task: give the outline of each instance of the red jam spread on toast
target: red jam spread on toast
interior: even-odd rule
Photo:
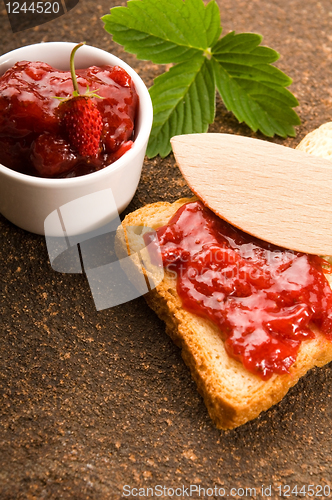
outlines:
[[[17,63],[0,77],[0,163],[18,172],[41,177],[75,177],[97,171],[114,162],[132,146],[135,119],[138,106],[138,96],[131,78],[124,69],[117,66],[93,66],[87,69],[76,70],[78,84],[81,95],[87,91],[94,92],[102,98],[92,97],[93,101],[102,115],[103,126],[99,153],[93,158],[80,156],[70,144],[64,134],[57,111],[61,101],[55,97],[69,98],[73,93],[73,85],[70,72],[58,70],[43,62],[34,62],[22,61]]]
[[[242,232],[218,217],[199,201],[183,204],[167,225],[158,229],[157,233],[164,267],[177,278],[177,292],[182,301],[184,309],[209,320],[218,326],[223,337],[228,354],[241,362],[250,371],[267,380],[274,374],[288,373],[291,366],[295,361],[301,342],[315,337],[310,324],[315,325],[332,341],[332,291],[323,272],[331,272],[327,262],[320,257],[287,250],[259,240]]]

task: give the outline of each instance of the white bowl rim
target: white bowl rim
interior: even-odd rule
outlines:
[[[46,188],[63,188],[65,189],[87,184],[91,182],[101,181],[103,176],[120,169],[134,158],[145,145],[151,130],[153,118],[153,109],[151,99],[148,90],[140,76],[125,62],[111,53],[97,47],[86,44],[81,49],[89,49],[101,54],[106,54],[115,61],[110,64],[121,66],[129,74],[134,82],[137,93],[139,96],[139,104],[142,114],[141,125],[136,137],[130,150],[126,152],[116,161],[100,170],[85,175],[68,178],[44,178],[21,173],[11,169],[0,163],[0,172],[21,182],[29,185],[38,186]],[[73,47],[78,44],[72,42],[54,41],[52,42],[41,42],[20,47],[4,54],[0,56],[0,64],[7,57],[12,57],[23,49],[29,50],[29,48],[43,45],[48,47],[61,45]]]

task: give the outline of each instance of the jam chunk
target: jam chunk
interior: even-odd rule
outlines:
[[[73,177],[100,170],[120,157],[133,144],[134,128],[138,105],[138,96],[130,76],[119,66],[94,66],[76,71],[80,93],[84,94],[88,88],[100,96],[92,98],[101,113],[103,124],[100,151],[95,157],[81,157],[70,144],[60,124],[58,109],[61,101],[55,97],[66,98],[72,95],[73,87],[70,72],[58,70],[43,62],[34,62],[22,61],[17,63],[0,78],[0,162],[10,168],[23,173],[44,177]]]
[[[291,366],[295,361],[301,342],[315,337],[310,324],[315,325],[332,341],[332,292],[323,270],[328,264],[321,258],[280,248],[252,237],[235,228],[218,217],[200,202],[196,201],[185,204],[180,208],[167,225],[158,229],[157,234],[164,267],[168,272],[177,277],[177,290],[185,309],[211,321],[219,327],[227,351],[230,356],[242,362],[245,367],[265,380],[276,374],[288,373]]]

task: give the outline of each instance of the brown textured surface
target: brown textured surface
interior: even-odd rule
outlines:
[[[278,498],[277,484],[304,485],[329,483],[332,463],[331,448],[331,367],[313,370],[277,405],[257,419],[233,431],[220,432],[213,425],[177,349],[166,335],[164,327],[141,298],[123,306],[96,312],[85,276],[58,274],[50,268],[43,238],[17,229],[0,216],[1,299],[0,304],[0,386],[1,390],[0,423],[0,498],[4,500],[33,499],[99,500],[120,498],[123,485],[146,488],[161,485],[174,488],[194,484],[204,487],[257,487],[257,498],[262,485],[272,485],[272,498]],[[219,0],[225,34],[228,30],[261,32],[265,43],[282,53],[278,66],[293,78],[292,90],[300,101],[299,113],[303,123],[296,139],[275,140],[294,147],[307,132],[332,119],[332,9],[330,0],[304,2],[299,0],[257,1]],[[118,2],[81,0],[79,6],[61,18],[38,28],[12,35],[4,9],[0,13],[1,53],[34,42],[59,40],[86,41],[121,56],[138,71],[148,86],[161,69],[150,63],[138,61],[113,43],[98,19]],[[134,210],[145,203],[161,200],[171,201],[189,193],[171,157],[146,161],[138,191],[128,210]],[[218,100],[216,121],[211,130],[251,135],[246,126],[238,124]]]

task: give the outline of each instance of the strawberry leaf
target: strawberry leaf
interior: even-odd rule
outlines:
[[[171,152],[170,138],[175,135],[181,134],[206,132],[215,115],[215,85],[213,69],[210,61],[198,53],[194,58],[171,67],[169,71],[156,78],[150,92],[154,110],[154,121],[147,151],[148,157],[154,157],[159,153],[163,158]]]
[[[103,16],[106,31],[112,34],[114,41],[124,46],[125,51],[136,54],[138,58],[161,64],[174,63],[188,60],[198,51],[203,51],[212,46],[218,39],[221,33],[219,8],[214,0],[205,6],[202,0],[186,0],[185,4],[182,0],[129,0],[126,7],[116,7],[110,10],[110,14]]]

